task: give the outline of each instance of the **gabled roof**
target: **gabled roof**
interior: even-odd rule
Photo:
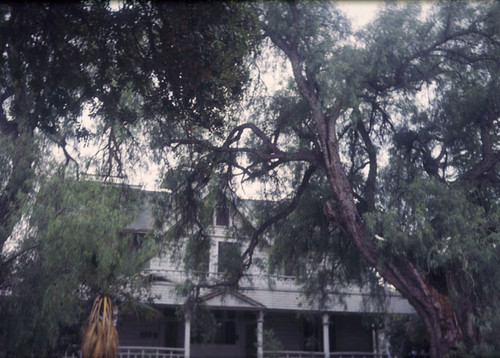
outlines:
[[[200,297],[207,306],[213,306],[236,307],[240,309],[244,308],[247,309],[262,309],[266,308],[266,306],[237,291],[232,291],[228,292],[224,289],[218,289]]]

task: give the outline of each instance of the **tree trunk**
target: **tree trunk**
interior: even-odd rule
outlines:
[[[8,175],[7,183],[0,195],[0,287],[8,280],[10,259],[1,256],[4,249],[5,244],[11,235],[20,215],[20,210],[23,200],[23,195],[27,195],[30,191],[34,174],[33,165],[37,157],[34,139],[35,125],[30,123],[28,109],[32,107],[26,98],[26,90],[22,84],[23,82],[19,80],[20,85],[14,97],[14,102],[21,104],[17,106],[22,108],[16,121],[6,122],[6,116],[4,110],[1,109],[0,119],[3,123],[1,129],[0,135],[5,136],[5,142],[9,144],[3,149],[8,151],[9,158],[11,162],[12,169]],[[3,97],[4,102],[8,97],[7,95]]]
[[[357,210],[354,198],[340,158],[335,130],[335,122],[324,117],[321,122],[326,124],[319,127],[324,129],[319,131],[324,151],[325,166],[329,182],[334,194],[337,206],[336,210],[329,206],[327,213],[336,223],[340,222],[362,255],[371,266],[375,268],[384,279],[395,287],[409,302],[415,309],[424,322],[429,335],[431,357],[441,357],[453,353],[462,338],[462,334],[455,316],[447,297],[437,292],[416,269],[406,256],[393,257],[390,261],[385,261],[379,258],[379,254],[374,239],[367,233],[362,219]]]
[[[391,257],[389,261],[381,258],[374,238],[367,231],[364,223],[357,209],[352,190],[339,154],[339,144],[336,132],[337,119],[342,107],[342,101],[338,100],[326,113],[315,89],[315,85],[310,79],[306,78],[297,48],[296,33],[292,32],[288,43],[264,26],[267,33],[276,45],[284,51],[290,62],[295,81],[301,95],[308,103],[316,126],[324,163],[323,168],[333,192],[335,203],[335,209],[332,204],[327,204],[325,212],[334,225],[338,226],[348,235],[363,257],[381,276],[385,280],[394,286],[412,305],[423,320],[428,332],[430,347],[430,356],[436,358],[452,355],[462,338],[462,334],[455,315],[447,297],[438,293],[425,279],[422,275],[405,255]],[[292,2],[290,6],[295,22],[299,22],[300,16],[296,7]],[[373,182],[375,173],[370,173]]]

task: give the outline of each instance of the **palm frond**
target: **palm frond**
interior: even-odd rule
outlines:
[[[82,354],[82,358],[113,358],[117,357],[119,344],[117,331],[114,325],[114,318],[112,300],[107,296],[99,295],[95,300],[90,314],[86,322],[82,328],[82,344],[81,348]]]
[[[163,313],[152,306],[146,303],[140,301],[130,296],[128,296],[126,300],[120,304],[120,313],[127,316],[133,316],[139,319],[141,318],[152,321],[162,317]]]

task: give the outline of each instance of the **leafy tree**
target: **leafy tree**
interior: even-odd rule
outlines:
[[[139,249],[133,249],[132,239],[123,234],[123,230],[136,214],[142,200],[136,192],[114,186],[104,186],[100,183],[78,181],[59,175],[55,175],[42,181],[41,187],[32,202],[27,222],[18,234],[22,237],[15,252],[23,260],[16,260],[8,297],[4,303],[9,312],[2,323],[6,334],[7,350],[18,355],[28,355],[32,353],[39,356],[44,356],[53,350],[64,336],[68,328],[78,326],[81,322],[88,305],[87,299],[101,295],[108,295],[118,302],[127,302],[139,294],[146,280],[138,274],[144,263],[156,252],[154,241],[150,238],[146,238]]]
[[[235,284],[254,260],[253,253],[257,245],[273,245],[264,234],[270,229],[279,234],[274,242],[275,268],[283,255],[298,261],[297,272],[315,278],[312,289],[370,279],[376,288],[381,278],[396,287],[414,306],[427,328],[432,356],[443,356],[457,351],[476,352],[498,349],[494,334],[500,321],[495,313],[498,301],[496,253],[498,245],[498,80],[499,6],[495,2],[437,4],[425,19],[417,5],[390,5],[366,32],[357,35],[358,46],[352,45],[348,23],[327,3],[234,4],[224,3],[169,5],[132,2],[113,12],[103,3],[58,5],[2,4],[0,22],[2,57],[0,130],[2,134],[0,215],[1,287],[13,286],[30,281],[11,269],[22,255],[37,257],[39,247],[28,245],[45,236],[26,236],[25,249],[5,258],[3,246],[23,218],[39,229],[29,205],[37,202],[35,174],[40,167],[40,140],[49,140],[62,147],[68,163],[74,161],[66,149],[69,140],[96,137],[102,144],[101,172],[108,176],[125,173],[124,164],[143,134],[147,134],[159,160],[165,160],[166,183],[173,193],[163,208],[177,224],[171,232],[173,238],[184,236],[188,227],[196,233],[191,249],[202,252],[207,243],[203,224],[207,217],[206,192],[215,192],[214,202],[227,205],[223,200],[234,199],[235,178],[260,181],[278,201],[264,204],[255,230],[248,224],[238,235],[250,238],[238,264],[239,269],[214,284]],[[291,66],[292,80],[287,88],[274,96],[247,124],[226,118],[224,110],[240,99],[249,74],[245,60],[262,37],[255,32],[258,17],[264,37]],[[95,134],[78,119],[87,104],[98,124]],[[294,231],[278,229],[283,219],[294,216]],[[296,258],[305,251],[310,262],[321,262],[317,269]],[[48,351],[53,341],[32,347],[33,351]],[[427,104],[422,101],[424,89],[432,93]],[[30,332],[19,320],[20,332]],[[383,158],[386,148],[390,159],[386,165]],[[214,182],[217,190],[206,190]]]
[[[236,189],[236,179],[257,180],[268,188],[276,201],[264,211],[243,252],[240,263],[240,277],[252,262],[255,246],[268,244],[264,233],[274,226],[276,236],[276,263],[282,257],[294,257],[305,274],[315,278],[315,289],[339,284],[338,279],[362,282],[369,278],[377,285],[381,278],[399,290],[416,309],[428,332],[431,356],[435,357],[499,349],[494,333],[498,323],[493,313],[498,302],[498,204],[499,134],[498,90],[499,28],[496,20],[500,10],[498,3],[444,3],[435,5],[424,17],[418,4],[392,4],[365,31],[356,35],[357,46],[352,44],[348,24],[329,3],[279,3],[255,5],[264,35],[290,65],[293,79],[287,88],[277,93],[259,113],[256,109],[251,120],[228,127],[224,136],[215,136],[201,128],[154,142],[161,150],[172,148],[177,156],[178,171],[166,178],[167,187],[172,190],[172,213],[189,213],[187,223],[200,223],[203,192],[212,181],[229,197]],[[290,217],[295,219],[287,231],[280,221]],[[320,265],[308,264],[300,256]],[[355,258],[362,257],[365,267]]]
[[[2,73],[0,81],[1,97],[0,125],[2,136],[2,154],[5,159],[2,174],[2,191],[0,199],[0,249],[2,249],[17,220],[20,207],[19,195],[28,194],[32,187],[36,161],[39,152],[35,138],[35,130],[42,132],[64,147],[67,133],[77,132],[79,125],[76,118],[80,115],[89,79],[85,72],[80,70],[80,65],[84,68],[89,63],[92,50],[84,51],[88,34],[80,24],[85,23],[88,13],[83,6],[74,4],[60,7],[53,5],[15,4],[11,5],[3,4],[1,8],[0,43],[2,55],[0,62]]]
[[[168,129],[161,135],[169,135],[179,128],[188,129],[192,126],[200,126],[214,130],[222,121],[224,108],[239,99],[249,75],[243,61],[256,42],[252,32],[254,17],[245,6],[231,3],[196,4],[126,3],[120,10],[112,11],[105,2],[97,4],[81,2],[65,4],[42,4],[30,3],[1,5],[1,43],[2,58],[1,97],[2,163],[5,167],[2,178],[0,249],[2,248],[18,218],[19,203],[16,197],[20,192],[26,194],[31,192],[37,155],[40,151],[35,139],[35,132],[61,147],[68,161],[79,165],[66,148],[74,139],[83,140],[97,139],[103,146],[99,149],[103,154],[99,173],[107,176],[125,174],[126,153],[131,157],[141,135],[134,126],[139,118],[159,119]],[[93,123],[83,122],[81,116],[84,108],[89,108]]]
[[[126,163],[135,158],[143,136],[150,128],[137,119],[157,119],[170,128],[161,135],[168,135],[181,128],[201,126],[213,131],[221,124],[225,108],[240,98],[249,74],[243,62],[256,43],[253,33],[255,18],[246,5],[231,3],[195,3],[173,4],[150,2],[127,2],[118,10],[111,9],[107,2],[82,2],[66,3],[8,3],[0,5],[0,105],[0,289],[12,293],[1,310],[9,351],[17,355],[44,354],[53,350],[65,327],[75,324],[85,305],[84,301],[99,293],[116,298],[125,281],[137,272],[140,263],[132,259],[127,270],[122,261],[129,249],[121,244],[117,232],[131,216],[115,217],[117,193],[78,182],[82,165],[107,179],[127,174]],[[44,180],[46,161],[55,145],[63,151],[67,169],[74,174],[69,182],[64,175]],[[70,154],[73,143],[90,144],[96,142],[100,145],[90,163],[81,162]],[[101,245],[109,245],[108,256],[90,255]],[[67,267],[73,259],[82,272]],[[95,242],[102,235],[110,236],[106,242]],[[108,231],[101,231],[108,220],[112,221]],[[5,246],[9,240],[15,242],[14,250]],[[95,216],[84,215],[91,207]],[[86,208],[79,206],[78,200],[88,204]],[[90,112],[86,121],[81,115]],[[78,209],[66,211],[65,206]],[[76,219],[72,214],[83,214]]]

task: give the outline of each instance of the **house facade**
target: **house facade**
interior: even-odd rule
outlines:
[[[257,249],[253,261],[261,263],[252,265],[240,281],[237,290],[222,286],[200,287],[196,296],[196,305],[191,304],[193,297],[178,289],[192,278],[180,262],[167,253],[151,260],[145,269],[146,273],[159,278],[152,286],[155,307],[163,314],[155,320],[139,320],[135,318],[119,319],[117,323],[122,357],[146,356],[151,357],[220,358],[308,357],[373,356],[383,356],[384,344],[378,329],[370,318],[377,314],[388,313],[410,314],[414,312],[408,302],[395,292],[388,292],[383,306],[370,304],[373,299],[368,290],[358,287],[348,287],[340,291],[328,292],[328,300],[321,305],[304,296],[296,278],[284,271],[281,275],[269,273],[265,264],[268,253],[265,249]],[[207,229],[210,239],[206,275],[207,281],[222,274],[228,255],[234,254],[238,242],[231,234],[231,228],[241,224],[241,215],[229,215],[228,211],[215,208],[212,225]],[[126,229],[138,235],[144,234],[153,227],[151,215],[146,209],[137,220]]]

